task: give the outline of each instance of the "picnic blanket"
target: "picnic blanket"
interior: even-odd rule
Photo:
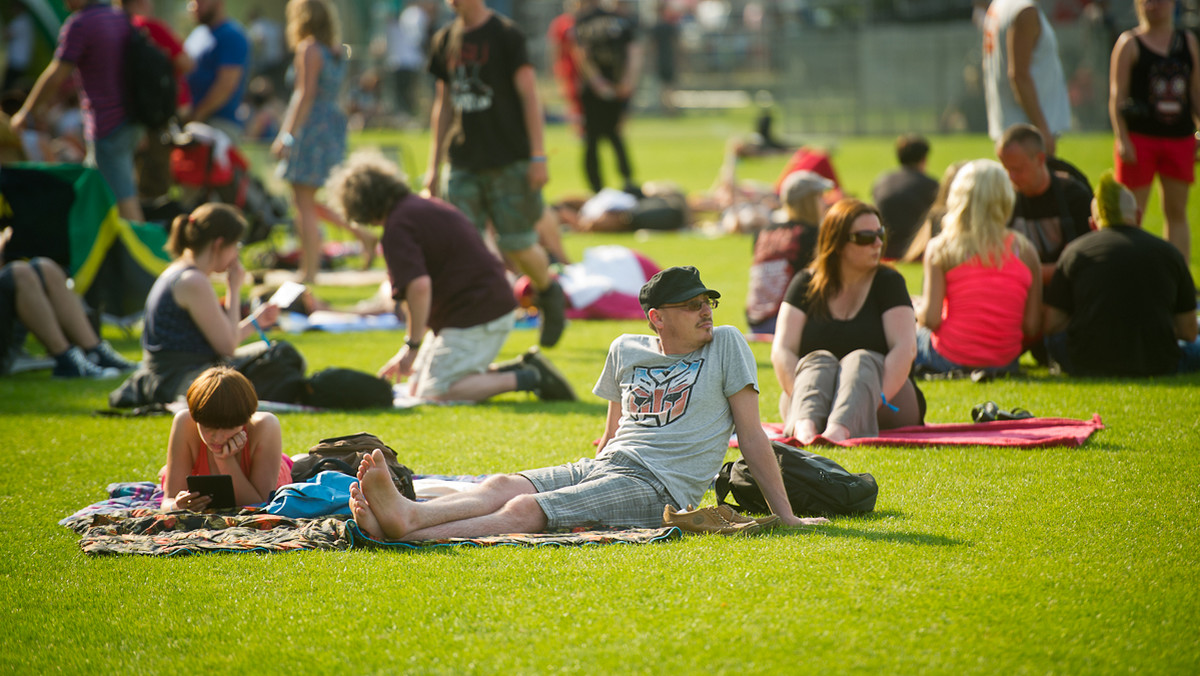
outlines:
[[[1099,414],[1094,414],[1090,421],[1061,418],[1031,418],[1019,420],[970,423],[931,424],[896,428],[882,431],[878,437],[855,438],[840,442],[832,441],[818,436],[813,445],[834,445],[848,447],[864,445],[881,446],[909,446],[974,445],[1031,448],[1065,446],[1080,447],[1096,430],[1105,429]],[[797,446],[801,445],[797,439],[783,436],[783,424],[764,422],[763,427],[769,438]],[[731,447],[737,447],[736,436],[731,441]]]
[[[163,494],[151,481],[109,484],[110,498],[82,509],[58,522],[81,535],[80,548],[89,555],[124,554],[165,556],[213,552],[260,552],[318,550],[345,550],[353,548],[380,548],[406,550],[453,546],[574,546],[612,544],[645,544],[678,538],[683,534],[678,528],[638,529],[604,529],[534,534],[512,534],[473,538],[457,538],[408,543],[377,541],[364,534],[348,516],[338,515],[319,518],[290,518],[263,512],[259,507],[249,507],[230,514],[196,513],[182,510],[165,512],[158,508]]]

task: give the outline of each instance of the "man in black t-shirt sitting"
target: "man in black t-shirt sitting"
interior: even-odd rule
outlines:
[[[888,241],[883,254],[885,258],[900,258],[906,252],[913,237],[922,224],[937,195],[939,183],[925,173],[927,159],[930,148],[928,141],[920,135],[906,134],[897,139],[896,146],[897,158],[901,165],[899,169],[881,175],[872,186],[872,198],[881,213],[884,226],[888,231]]]
[[[1043,327],[1050,357],[1071,375],[1100,376],[1148,376],[1200,370],[1200,345],[1197,341],[1196,290],[1184,257],[1174,246],[1136,227],[1136,202],[1132,193],[1115,182],[1110,171],[1102,178],[1090,211],[1100,230],[1083,235],[1065,248],[1045,294],[1045,317]]]
[[[997,156],[1007,171],[1017,193],[1009,227],[1020,232],[1035,245],[1042,263],[1043,283],[1048,282],[1054,271],[1054,265],[1066,245],[1072,240],[1088,231],[1091,193],[1087,186],[1062,173],[1052,172],[1047,165],[1046,148],[1041,132],[1037,128],[1027,124],[1016,124],[1007,129],[995,147]]]

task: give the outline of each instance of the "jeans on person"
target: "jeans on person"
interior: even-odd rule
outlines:
[[[954,371],[961,371],[966,372],[980,370],[995,374],[1002,373],[1016,373],[1019,369],[1019,356],[1010,363],[1004,366],[978,367],[961,365],[947,358],[937,351],[932,342],[933,332],[927,327],[922,326],[917,328],[917,354],[913,365],[917,373],[925,372],[932,373],[948,373]]]

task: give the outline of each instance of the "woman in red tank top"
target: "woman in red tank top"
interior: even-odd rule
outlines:
[[[188,409],[175,415],[170,432],[167,463],[162,473],[164,496],[161,508],[201,511],[207,508],[210,497],[187,491],[187,476],[224,473],[233,479],[235,502],[240,506],[266,502],[276,488],[290,482],[290,459],[283,456],[281,425],[272,413],[257,412],[257,396],[249,379],[230,367],[217,366],[205,371],[193,381],[187,392]]]

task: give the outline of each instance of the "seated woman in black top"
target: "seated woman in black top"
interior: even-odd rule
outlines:
[[[886,237],[877,209],[856,199],[843,199],[831,207],[820,228],[814,263],[794,276],[780,312],[771,354],[775,373],[784,391],[781,407],[787,433],[807,445],[819,435],[832,441],[876,435],[878,430],[923,423],[924,401],[909,375],[916,352],[915,319],[911,301],[901,274],[879,264]]]
[[[239,260],[240,241],[247,225],[237,208],[224,204],[208,203],[200,206],[188,215],[177,216],[173,223],[166,248],[176,259],[156,280],[147,297],[142,338],[143,356],[141,368],[108,397],[110,405],[119,408],[171,402],[185,394],[188,387],[198,374],[214,365],[230,363],[239,344],[259,331],[274,324],[280,310],[273,304],[264,304],[247,317],[241,317],[241,286],[246,274]],[[219,299],[209,276],[226,272],[226,289],[224,305]]]

